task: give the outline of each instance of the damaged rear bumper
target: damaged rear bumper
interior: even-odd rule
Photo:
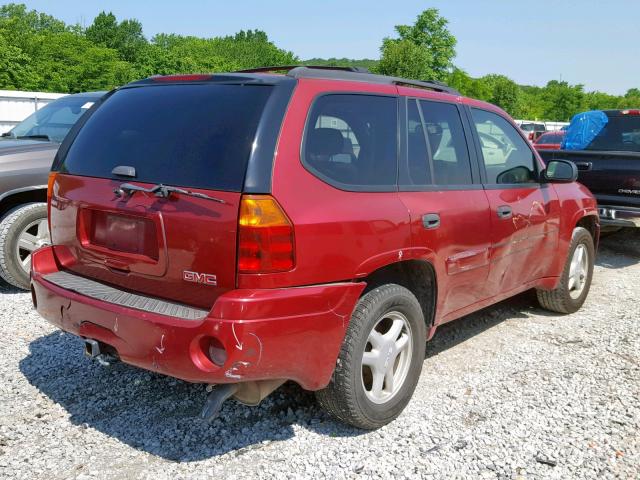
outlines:
[[[32,294],[36,310],[48,321],[63,330],[81,337],[96,340],[114,348],[123,362],[191,382],[216,384],[278,379],[295,381],[307,390],[317,390],[327,385],[333,372],[335,364],[353,308],[366,284],[348,282],[304,287],[273,289],[232,290],[218,298],[212,309],[201,318],[187,319],[135,308],[94,298],[63,287],[46,279],[59,270],[49,246],[35,252],[32,257]],[[224,348],[226,358],[219,366],[213,363],[207,353],[212,342]]]

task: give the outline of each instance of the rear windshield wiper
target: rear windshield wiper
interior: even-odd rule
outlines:
[[[223,204],[227,203],[224,200],[201,193],[175,187],[159,184],[149,188],[142,187],[128,183],[124,183],[114,190],[114,194],[118,197],[130,197],[136,192],[140,192],[154,194],[156,197],[167,198],[173,193],[177,193],[194,197],[201,198],[217,202]]]
[[[40,139],[50,141],[50,137],[48,135],[44,134],[39,134],[35,135],[29,135],[17,136],[14,138],[19,139]]]

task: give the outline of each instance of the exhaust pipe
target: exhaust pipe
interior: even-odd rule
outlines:
[[[93,339],[84,339],[84,354],[89,358],[97,361],[103,366],[109,366],[113,363],[118,360],[116,356],[110,353],[102,352],[101,346],[100,342]]]

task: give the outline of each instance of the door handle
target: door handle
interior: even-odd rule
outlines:
[[[431,214],[426,214],[422,216],[422,220],[423,226],[426,229],[434,229],[439,227],[440,225],[440,218],[439,214],[433,213],[429,213]]]
[[[580,161],[582,162],[575,162],[575,164],[578,170],[580,170],[587,171],[592,169],[592,162],[584,162]]]
[[[501,219],[507,219],[512,217],[512,209],[509,205],[498,206],[496,212],[497,212],[497,216]]]

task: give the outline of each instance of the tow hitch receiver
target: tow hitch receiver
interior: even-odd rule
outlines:
[[[238,384],[223,384],[214,386],[208,397],[200,415],[200,418],[205,421],[211,421],[217,417],[221,409],[223,402],[233,395],[238,390]]]
[[[84,352],[87,357],[97,360],[100,364],[104,366],[108,366],[117,361],[117,357],[109,353],[103,352],[102,351],[100,343],[98,341],[91,339],[84,339],[85,344],[85,348]]]

